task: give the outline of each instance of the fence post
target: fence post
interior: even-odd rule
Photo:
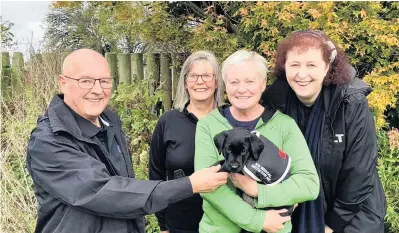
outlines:
[[[178,83],[180,76],[180,72],[182,65],[181,54],[175,53],[173,54],[172,55],[172,96],[173,102],[176,98],[176,94]]]
[[[143,54],[141,53],[135,53],[131,54],[131,64],[132,82],[145,79],[144,78],[144,71],[143,66],[144,68],[143,59]]]
[[[10,61],[10,57],[8,52],[2,52],[1,55],[1,62],[2,60],[1,69],[1,95],[3,99],[6,99],[10,97],[11,91],[11,76]]]
[[[160,78],[161,78],[160,82],[162,86],[163,94],[162,102],[164,109],[164,111],[168,111],[171,109],[172,101],[172,83],[170,65],[170,55],[168,54],[161,54],[160,61]]]
[[[147,59],[147,66],[146,64],[147,71],[146,73],[149,79],[149,92],[151,96],[154,95],[156,87],[157,87],[157,82],[159,78],[159,68],[158,70],[156,55],[151,53],[149,53],[146,55]]]
[[[131,83],[131,69],[130,58],[130,54],[117,54],[117,61],[118,71],[119,83]]]
[[[12,64],[11,83],[12,85],[12,95],[16,95],[20,94],[22,89],[23,83],[22,77],[24,66],[24,61],[23,54],[20,52],[15,52],[13,53]]]
[[[116,53],[107,53],[106,52],[105,57],[108,62],[110,70],[110,74],[112,78],[114,78],[112,91],[114,92],[116,89],[119,82],[117,81],[119,80],[117,74],[117,60]]]

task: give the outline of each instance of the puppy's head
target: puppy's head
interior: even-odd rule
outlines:
[[[219,154],[222,153],[225,159],[225,162],[222,169],[228,172],[241,172],[248,158],[252,157],[252,159],[257,160],[260,154],[263,150],[264,146],[263,142],[255,135],[249,132],[248,130],[240,128],[235,128],[230,130],[224,131],[220,133],[214,137],[214,142]]]

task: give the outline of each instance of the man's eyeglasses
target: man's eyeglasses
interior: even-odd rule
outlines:
[[[187,76],[187,81],[192,82],[196,82],[200,76],[204,82],[212,81],[213,80],[215,75],[210,73],[203,74],[201,75],[193,73],[189,73]]]
[[[90,89],[94,86],[96,81],[98,80],[100,84],[100,85],[103,89],[107,89],[112,88],[113,83],[112,83],[114,79],[112,78],[102,78],[98,79],[88,78],[83,78],[77,79],[69,77],[65,75],[61,75],[69,79],[71,79],[77,81],[80,88],[85,89]]]

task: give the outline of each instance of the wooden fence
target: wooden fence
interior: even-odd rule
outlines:
[[[163,109],[166,111],[171,110],[172,100],[175,96],[180,69],[183,62],[187,54],[160,54],[148,53],[144,54],[140,53],[123,54],[119,53],[108,53],[104,55],[110,65],[111,76],[115,78],[114,91],[120,83],[132,83],[147,78],[150,82],[149,86],[150,94],[153,94],[156,88],[161,88],[163,93],[162,101]],[[23,83],[22,79],[23,71],[25,66],[23,54],[19,52],[14,52],[11,57],[8,52],[1,52],[1,94],[2,98],[8,98],[14,94],[18,94],[22,89]],[[62,53],[60,54],[37,54],[32,59],[41,59],[46,58],[58,65],[57,71],[61,73],[62,62],[67,54]]]

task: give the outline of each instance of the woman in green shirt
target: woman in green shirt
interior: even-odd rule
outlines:
[[[287,206],[314,199],[319,195],[319,179],[304,137],[293,119],[278,111],[273,111],[265,108],[259,104],[262,92],[266,89],[266,74],[267,70],[266,59],[254,52],[240,50],[231,55],[223,64],[222,75],[230,105],[226,105],[214,110],[207,116],[200,119],[197,125],[195,144],[195,170],[210,166],[220,160],[225,159],[218,152],[214,144],[213,139],[216,134],[234,127],[243,127],[250,131],[255,130],[267,138],[291,157],[291,177],[279,184],[272,186],[267,186],[253,182],[248,178],[238,174],[231,175],[231,181],[211,193],[202,195],[204,200],[203,205],[204,214],[199,227],[199,232],[212,233],[238,233],[242,230],[250,232],[260,232],[261,230],[269,232],[291,232],[290,217],[283,217],[279,215],[287,210],[261,210],[261,208]],[[253,208],[238,196],[234,184],[249,195],[255,198],[256,208]]]

